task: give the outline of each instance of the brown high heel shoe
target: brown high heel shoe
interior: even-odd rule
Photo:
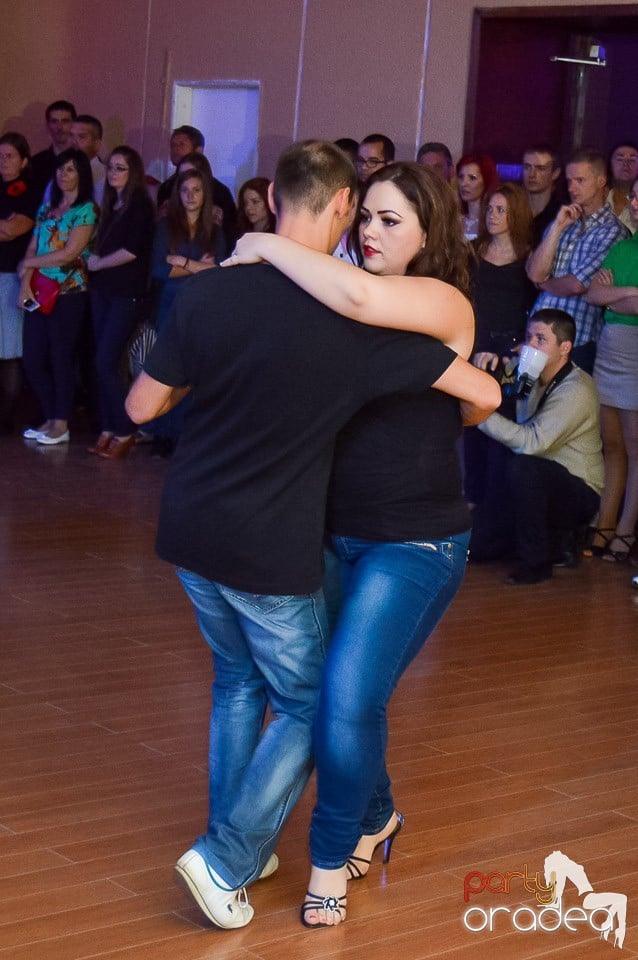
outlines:
[[[122,459],[128,455],[135,444],[135,435],[123,439],[113,436],[105,449],[97,451],[99,456],[105,459],[113,460]]]
[[[113,434],[109,432],[103,431],[98,437],[94,445],[87,448],[87,451],[92,454],[99,454],[108,448],[113,437]]]
[[[397,823],[391,833],[385,838],[381,840],[375,845],[370,860],[352,855],[346,863],[346,868],[348,876],[348,880],[357,880],[365,877],[370,866],[372,857],[379,846],[383,845],[383,864],[387,864],[390,858],[392,846],[395,838],[404,825],[404,817],[400,812],[396,811]]]

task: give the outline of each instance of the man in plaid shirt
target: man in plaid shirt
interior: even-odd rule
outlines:
[[[563,310],[572,316],[576,324],[576,338],[571,358],[587,372],[592,373],[599,331],[602,325],[602,308],[587,303],[584,296],[595,273],[599,270],[608,251],[616,243],[630,234],[605,203],[607,179],[605,158],[599,152],[583,150],[575,154],[567,165],[566,176],[571,203],[560,208],[555,218],[546,231],[542,241],[530,257],[527,269],[528,275],[541,292],[533,308],[533,313],[548,308]]]

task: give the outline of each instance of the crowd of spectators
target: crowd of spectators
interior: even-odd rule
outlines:
[[[536,582],[551,574],[552,562],[582,553],[578,538],[589,524],[588,552],[619,563],[635,554],[638,497],[638,146],[630,138],[610,149],[608,157],[588,148],[575,152],[564,165],[551,144],[532,144],[522,153],[518,183],[502,179],[493,157],[467,152],[456,164],[446,144],[429,140],[419,148],[415,162],[433,168],[455,193],[466,239],[477,327],[473,362],[503,382],[504,406],[481,429],[469,428],[465,436],[465,490],[477,521],[475,557],[492,558],[512,548],[494,517],[495,494],[512,531],[522,513],[520,489],[526,490],[525,518],[534,514],[533,489],[545,490],[535,507],[545,513],[554,533],[523,568],[516,583]],[[151,195],[140,155],[124,143],[103,156],[101,123],[94,115],[77,113],[72,103],[59,99],[46,108],[50,146],[32,156],[25,137],[11,130],[0,137],[0,430],[14,432],[23,369],[41,408],[41,419],[23,432],[26,439],[49,446],[68,442],[71,415],[80,390],[99,435],[89,452],[108,460],[127,456],[135,444],[151,435],[154,453],[169,457],[177,440],[188,399],[139,435],[124,411],[126,350],[140,324],[161,328],[177,292],[192,274],[215,267],[232,249],[238,234],[274,230],[267,177],[255,177],[243,184],[235,201],[227,186],[215,178],[205,154],[205,137],[194,126],[181,126],[171,133],[168,155],[176,171]],[[335,142],[352,158],[361,183],[395,159],[395,145],[388,136],[374,132],[358,142],[348,137]],[[586,487],[569,529],[560,527],[560,505],[546,495],[546,487],[567,492],[574,477]],[[531,387],[517,374],[516,359],[525,341],[551,358]],[[573,440],[580,428],[573,415],[575,395],[587,409],[587,444]],[[527,461],[544,461],[541,486],[532,484]],[[334,255],[357,261],[345,236]]]

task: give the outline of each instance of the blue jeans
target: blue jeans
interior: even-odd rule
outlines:
[[[312,769],[312,735],[325,652],[327,625],[322,591],[303,596],[274,596],[245,593],[208,580],[179,568],[178,575],[193,604],[202,635],[211,648],[215,672],[209,746],[209,819],[207,831],[194,845],[232,890],[256,880],[274,849],[283,824],[304,789]],[[272,721],[263,729],[264,714],[269,705]]]
[[[326,659],[315,728],[315,751],[318,797],[311,824],[311,853],[314,866],[330,870],[344,865],[362,835],[378,833],[390,818],[395,807],[385,761],[387,738],[386,707],[400,677],[426,641],[457,592],[465,571],[469,532],[443,540],[408,543],[380,543],[340,537],[333,538],[334,550],[340,558],[343,596],[340,613]]]

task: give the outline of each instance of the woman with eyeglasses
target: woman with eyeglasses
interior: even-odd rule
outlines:
[[[40,403],[45,420],[39,427],[27,429],[22,436],[44,445],[55,445],[69,442],[69,424],[75,389],[75,371],[74,362],[77,343],[88,307],[88,275],[86,263],[89,253],[89,246],[98,217],[98,211],[93,199],[93,183],[90,162],[82,151],[70,148],[57,155],[55,162],[55,175],[45,199],[37,212],[33,235],[25,256],[18,269],[20,280],[19,305],[33,304],[32,276],[37,268],[47,280],[55,281],[59,286],[57,298],[50,314],[38,308],[24,317],[24,369]]]
[[[135,430],[124,409],[127,386],[122,375],[122,356],[139,320],[141,307],[147,290],[155,218],[152,202],[146,189],[143,162],[138,152],[124,144],[112,150],[106,164],[106,179],[95,253],[88,258],[88,268],[91,273],[90,292],[95,345],[101,432],[89,452],[110,460],[123,459],[135,444]]]
[[[604,325],[599,338],[593,375],[600,395],[605,482],[601,496],[599,516],[589,552],[611,562],[627,562],[636,552],[636,526],[638,522],[638,231],[638,177],[631,184],[629,195],[630,213],[634,229],[633,236],[612,247],[586,293],[588,302],[605,307]]]

